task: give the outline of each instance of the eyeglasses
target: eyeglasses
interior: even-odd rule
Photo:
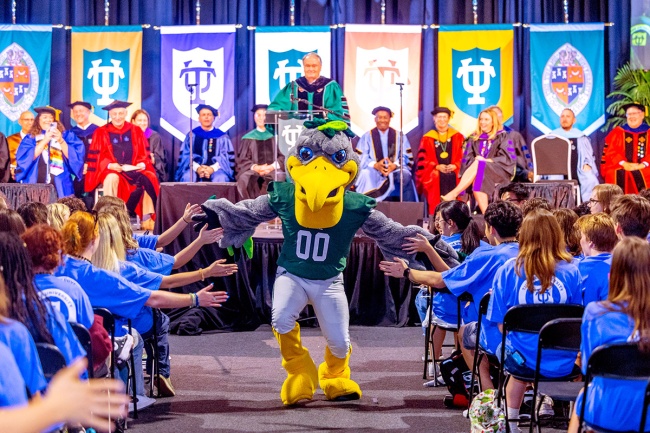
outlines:
[[[595,199],[590,199],[587,203],[588,206],[591,206],[596,203],[599,203],[599,201]]]

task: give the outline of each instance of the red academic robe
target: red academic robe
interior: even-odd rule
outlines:
[[[440,201],[440,196],[447,193],[456,186],[459,176],[463,152],[463,144],[465,139],[462,134],[450,127],[447,133],[447,140],[444,144],[440,142],[438,133],[435,129],[430,131],[422,137],[418,152],[415,177],[418,194],[426,193],[429,211],[431,215]],[[453,164],[457,167],[453,173],[441,174],[435,167],[440,164]],[[440,157],[445,151],[449,155],[445,157]]]
[[[94,132],[92,141],[87,157],[88,169],[85,178],[85,191],[90,192],[102,184],[106,176],[110,173],[117,173],[120,177],[118,188],[118,197],[127,202],[131,194],[135,189],[135,185],[131,184],[128,178],[128,173],[118,173],[107,168],[110,163],[119,163],[113,152],[113,147],[109,134],[117,135],[121,137],[130,136],[132,147],[132,157],[130,162],[125,162],[134,165],[145,163],[145,169],[139,172],[150,180],[158,196],[160,186],[148,152],[148,142],[141,129],[126,121],[120,130],[110,123],[99,128]],[[141,209],[139,204],[137,211],[141,215]]]
[[[616,127],[605,137],[605,144],[601,166],[601,172],[606,183],[614,184],[618,184],[626,194],[636,194],[650,185],[650,168],[633,171],[625,171],[620,164],[621,161],[637,163],[641,163],[646,162],[650,164],[650,159],[647,150],[647,145],[650,134],[650,129],[643,132],[633,132],[622,127]]]

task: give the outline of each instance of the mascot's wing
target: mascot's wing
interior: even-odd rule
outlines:
[[[454,249],[445,242],[441,240],[439,236],[435,236],[430,233],[421,227],[413,225],[404,226],[387,217],[382,213],[374,209],[361,228],[365,234],[376,241],[386,260],[392,260],[393,257],[398,257],[408,261],[410,267],[417,269],[424,270],[428,261],[423,254],[409,254],[402,250],[402,246],[405,241],[404,237],[414,237],[417,232],[424,235],[432,244],[445,263],[451,268],[459,265],[457,254]]]
[[[224,236],[219,243],[220,247],[225,248],[230,246],[241,247],[247,239],[253,235],[257,226],[264,222],[274,219],[278,215],[270,208],[268,195],[264,195],[252,200],[245,200],[234,204],[225,199],[207,200],[202,206],[205,212],[207,219],[204,217],[203,221],[207,222],[209,227],[223,227],[224,231]]]

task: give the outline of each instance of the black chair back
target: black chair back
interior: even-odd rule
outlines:
[[[480,316],[484,316],[488,314],[487,313],[491,296],[491,292],[487,292],[481,299],[480,303],[479,304],[479,319],[480,321]]]
[[[92,348],[92,343],[90,334],[89,330],[82,325],[74,322],[70,322],[70,325],[74,332],[77,338],[87,354],[88,364],[88,375],[90,379],[94,377],[93,359]]]
[[[115,346],[115,319],[112,313],[108,309],[104,308],[93,308],[94,314],[102,317],[103,321],[103,325],[106,330],[111,338],[111,366],[110,370],[111,378],[115,379],[115,354],[114,350]]]
[[[45,378],[49,381],[60,370],[66,367],[66,361],[60,350],[54,345],[47,343],[37,343],[36,346],[43,369]]]
[[[582,318],[584,308],[582,305],[568,304],[527,304],[525,305],[518,305],[511,308],[506,312],[503,323],[503,330],[509,332],[516,332],[539,333],[542,328],[546,323],[555,319],[566,318]]]
[[[646,379],[647,383],[645,391],[640,423],[638,431],[643,433],[646,422],[650,400],[650,352],[642,352],[636,343],[621,343],[600,346],[594,350],[588,362],[584,389],[588,392],[590,383],[595,376],[624,380],[633,380]],[[583,396],[583,402],[580,413],[579,432],[583,429],[585,410],[587,398]],[[598,430],[597,426],[590,426]]]
[[[545,324],[540,331],[538,346],[539,352],[542,349],[551,349],[571,351],[579,351],[581,342],[581,328],[582,320],[579,318],[566,318],[553,320]]]

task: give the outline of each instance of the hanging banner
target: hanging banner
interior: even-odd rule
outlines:
[[[633,69],[650,69],[650,3],[645,0],[631,0],[631,28],[630,32],[631,42],[631,52],[630,63]]]
[[[559,116],[566,107],[570,109],[576,114],[576,123],[574,127],[589,135],[605,123],[604,65],[604,23],[591,23],[589,24],[568,24],[530,25],[531,105],[531,124],[545,134],[559,127]]]
[[[50,78],[52,31],[52,26],[12,25],[0,25],[0,131],[7,136],[18,132],[21,128],[17,122],[21,113],[39,106],[48,105],[50,100]]]
[[[297,26],[293,27],[257,27],[255,31],[255,81],[256,97],[255,102],[259,104],[268,104],[273,100],[280,90],[292,81],[304,75],[302,63],[303,56],[311,52],[315,52],[321,57],[322,63],[321,75],[330,78],[331,60],[331,37],[330,28],[326,26]]]
[[[391,126],[399,130],[400,106],[400,89],[402,90],[403,132],[407,133],[418,126],[419,100],[420,90],[421,26],[395,25],[357,25],[347,24],[345,28],[345,47],[344,92],[348,101],[351,120],[351,128],[356,134],[360,135],[376,127],[372,110],[378,106],[386,106],[396,114]]]
[[[99,125],[105,124],[107,120],[107,113],[100,109],[116,100],[128,101],[133,104],[127,108],[127,120],[129,120],[131,113],[141,107],[142,35],[142,26],[90,26],[86,27],[73,27],[71,47],[72,54],[71,67],[71,101],[88,101],[94,108],[89,121]]]
[[[498,105],[502,111],[505,124],[511,123],[513,114],[513,25],[496,24],[494,25],[474,25],[440,26],[438,38],[438,76],[439,104],[455,112],[450,124],[467,136],[476,130],[478,114],[484,109],[492,105]]]
[[[235,71],[234,67],[235,51],[235,25],[216,25],[212,26],[161,26],[161,114],[160,125],[181,141],[190,129],[190,121],[193,128],[199,126],[196,107],[201,104],[209,105],[219,110],[219,116],[215,119],[214,126],[224,132],[235,125],[234,104],[234,95]]]

